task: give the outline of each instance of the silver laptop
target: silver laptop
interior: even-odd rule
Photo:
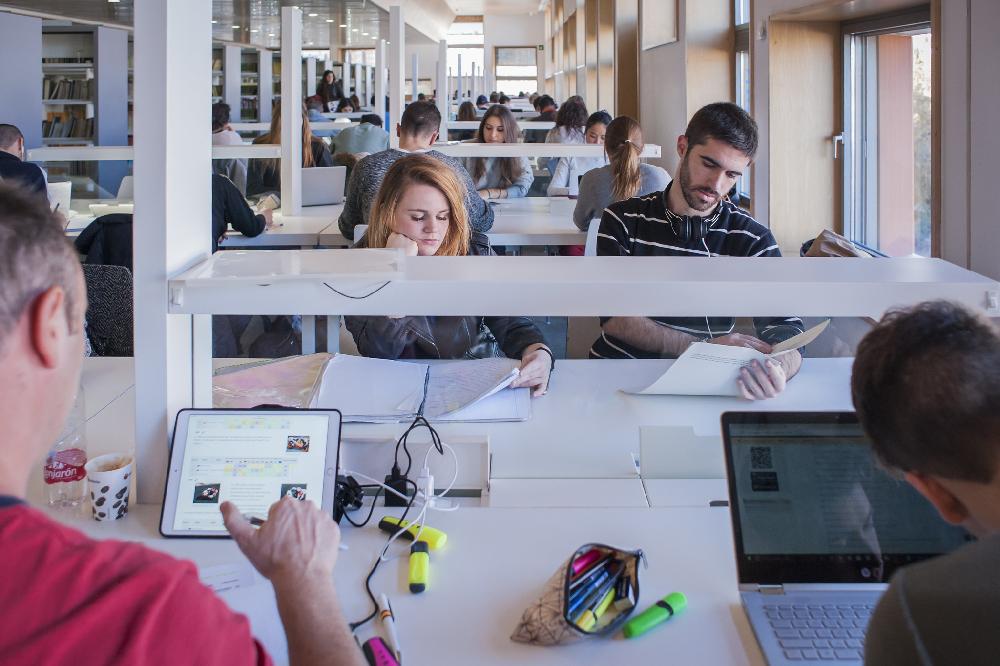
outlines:
[[[344,197],[346,180],[346,166],[337,166],[333,167],[315,167],[302,169],[301,173],[302,183],[302,206],[336,205],[341,203]]]
[[[865,630],[873,610],[895,569],[954,549],[970,539],[963,529],[944,523],[934,508],[904,481],[887,475],[876,463],[854,413],[739,412],[722,414],[722,422],[737,568],[742,604],[767,662],[772,666],[810,661],[862,664]]]

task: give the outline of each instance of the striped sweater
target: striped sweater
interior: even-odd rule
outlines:
[[[707,233],[703,240],[683,242],[679,233],[681,218],[667,208],[666,202],[671,183],[666,190],[614,203],[604,210],[598,232],[597,254],[609,256],[704,256],[777,257],[781,253],[771,232],[729,201],[722,201],[706,219]],[[726,335],[734,331],[735,319],[731,317],[654,317],[653,322],[689,334],[700,340]],[[778,343],[803,331],[802,323],[797,317],[754,318],[757,337],[770,344]],[[639,349],[603,332],[589,352],[593,358],[652,358],[658,356],[647,350]]]

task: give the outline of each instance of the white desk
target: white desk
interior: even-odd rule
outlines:
[[[672,361],[559,360],[547,395],[532,401],[533,415],[528,421],[508,423],[451,423],[435,425],[444,438],[489,438],[492,452],[492,480],[630,480],[636,482],[608,490],[620,498],[600,505],[642,506],[642,491],[632,456],[639,453],[639,426],[691,426],[696,434],[712,437],[715,445],[721,446],[719,418],[723,411],[742,410],[836,411],[852,409],[849,386],[851,358],[816,359],[806,358],[801,371],[782,395],[770,400],[755,402],[723,397],[640,396],[623,394],[620,389],[644,387],[666,369]],[[592,487],[585,483],[571,486],[571,497],[554,486],[531,484],[519,488],[500,484],[496,503],[511,506],[519,492],[535,499],[530,501],[537,506],[593,506]],[[97,432],[113,432],[114,423],[132,423],[132,359],[86,359],[85,368],[96,362],[113,368],[118,388],[104,392],[123,395],[101,413],[107,424]],[[344,438],[397,438],[408,424],[344,424]],[[685,493],[657,483],[645,486],[652,505],[677,505]],[[711,499],[725,499],[724,486],[709,483],[694,503],[697,507]],[[413,434],[414,442],[427,441],[422,430]],[[125,431],[131,449],[132,429]]]
[[[434,514],[430,524],[449,533],[448,546],[432,554],[429,590],[420,596],[406,591],[406,558],[383,563],[373,580],[373,589],[391,597],[405,661],[410,664],[525,664],[566,665],[616,663],[661,663],[665,653],[678,664],[762,664],[762,659],[739,605],[729,515],[725,508],[617,509],[498,509],[464,508],[454,513]],[[591,541],[644,550],[650,567],[640,570],[640,611],[673,590],[686,593],[690,604],[683,613],[640,639],[598,638],[563,647],[531,647],[508,640],[525,607],[534,601],[553,572],[578,546]],[[158,506],[137,506],[121,523],[96,523],[80,513],[74,515],[53,511],[52,515],[96,538],[129,539],[195,562],[201,568],[223,564],[247,566],[231,541],[167,540],[157,537]],[[356,620],[370,611],[362,582],[385,535],[372,525],[359,529],[344,525],[343,539],[350,549],[340,553],[334,577],[347,619]],[[279,663],[287,663],[287,648],[270,584],[255,575],[255,583],[220,595],[234,610],[248,615],[254,632]],[[367,627],[358,634],[365,640],[373,630]]]
[[[336,228],[337,219],[344,207],[339,205],[304,207],[300,215],[292,216],[282,214],[281,208],[275,210],[273,216],[274,225],[256,237],[248,237],[232,230],[227,231],[224,242],[220,245],[220,249],[238,249],[261,247],[280,247],[311,248],[320,243],[321,234],[330,227]]]

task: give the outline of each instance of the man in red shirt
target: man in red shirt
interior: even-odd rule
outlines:
[[[250,633],[249,623],[200,583],[194,565],[138,545],[113,541],[94,541],[23,503],[28,481],[59,432],[73,402],[83,357],[83,316],[86,309],[86,294],[77,256],[45,202],[21,188],[0,184],[0,664],[271,664],[270,658]],[[340,543],[337,525],[313,505],[286,498],[272,506],[266,524],[253,529],[231,504],[222,507],[228,530],[251,563],[272,582],[288,642],[290,664],[359,665],[365,663],[348,629],[336,598],[332,574]]]

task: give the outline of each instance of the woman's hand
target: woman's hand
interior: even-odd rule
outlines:
[[[552,366],[552,357],[546,346],[540,343],[536,343],[525,348],[522,354],[519,377],[511,384],[511,388],[528,387],[532,389],[532,396],[537,397],[545,394],[547,390]]]
[[[483,200],[488,200],[494,198],[492,189],[482,189],[477,192]]]
[[[407,256],[417,256],[418,252],[418,247],[416,242],[404,235],[393,232],[389,234],[386,243],[386,248],[402,248]]]

